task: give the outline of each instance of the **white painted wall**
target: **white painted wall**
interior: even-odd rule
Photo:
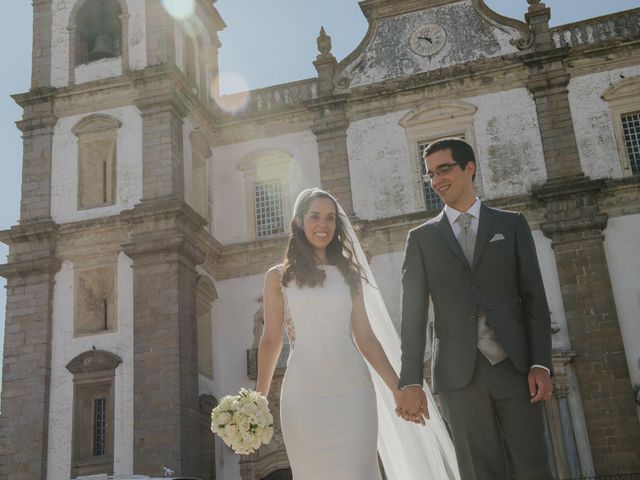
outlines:
[[[244,174],[237,166],[242,160],[263,150],[276,149],[286,152],[293,160],[289,170],[289,201],[292,205],[299,192],[305,188],[320,186],[319,160],[316,137],[310,130],[295,133],[241,143],[222,146],[213,149],[212,160],[212,179],[210,195],[213,199],[213,229],[217,240],[224,244],[248,241],[253,239],[248,238],[247,209],[252,209],[254,205],[246,205]],[[291,219],[285,219],[286,224]]]
[[[466,102],[475,105],[478,109],[474,117],[475,140],[485,199],[489,199],[529,193],[532,187],[542,185],[546,180],[546,169],[535,104],[531,94],[524,87],[511,90],[462,99]]]
[[[476,149],[485,199],[530,193],[532,187],[543,184],[546,179],[546,171],[534,100],[526,89],[521,88],[502,92],[460,99],[478,108],[473,120]],[[354,209],[360,219],[374,219],[414,212],[424,208],[414,200],[422,198],[418,167],[410,154],[405,129],[398,122],[409,110],[404,110],[351,122],[347,134],[347,143]]]
[[[416,204],[416,198],[422,198],[414,192],[420,188],[417,168],[409,154],[405,130],[398,122],[408,111],[400,111],[351,122],[347,131],[347,145],[354,212],[360,219],[374,219],[414,212],[423,207]]]
[[[133,473],[133,296],[133,280],[132,261],[121,252],[117,261],[117,331],[74,338],[73,334],[74,324],[74,265],[69,261],[64,261],[55,279],[52,319],[52,359],[49,422],[49,438],[56,440],[48,442],[47,478],[51,480],[70,479],[70,467],[72,448],[73,376],[64,366],[79,354],[94,349],[108,351],[120,357],[123,362],[116,368],[114,395],[115,400],[114,411],[115,420],[114,431],[114,475],[129,475]]]
[[[52,150],[52,219],[58,223],[63,223],[100,217],[116,214],[123,210],[131,208],[142,199],[142,121],[138,107],[128,106],[93,113],[108,115],[118,119],[122,124],[118,131],[117,144],[117,186],[116,203],[113,205],[88,209],[78,209],[78,152],[77,137],[70,129],[86,115],[76,115],[59,119],[55,127]]]
[[[634,386],[640,386],[640,257],[638,253],[638,240],[640,236],[640,214],[610,218],[604,234],[605,238],[604,244],[623,341],[631,379]]]
[[[262,294],[264,274],[249,277],[220,281],[215,284],[220,298],[213,303],[213,336],[214,368],[213,395],[219,399],[226,395],[236,395],[241,387],[255,388],[255,383],[247,377],[246,351],[252,348],[254,315],[260,306],[257,300]],[[216,438],[216,468],[219,479],[240,480],[239,457]]]
[[[55,87],[64,87],[69,85],[69,33],[67,29],[71,12],[78,0],[52,0],[52,51],[51,84]],[[145,2],[140,0],[127,0],[127,5],[129,16],[129,32],[128,37],[129,59],[129,69],[134,70],[141,70],[147,66],[145,11]],[[81,83],[116,76],[122,74],[122,65],[121,58],[115,59],[106,59],[77,67],[75,71],[75,83]]]
[[[563,351],[567,351],[571,350],[571,346],[560,285],[560,280],[555,259],[555,255],[551,246],[551,240],[545,236],[540,229],[532,231],[535,244],[550,312],[552,322],[560,327],[560,331],[552,336],[552,348]]]
[[[601,98],[605,91],[622,79],[621,75],[628,78],[640,75],[640,65],[623,68],[576,77],[572,77],[568,87],[570,107],[574,123],[574,127],[582,169],[586,175],[592,178],[622,178],[622,169],[611,116],[608,103]]]

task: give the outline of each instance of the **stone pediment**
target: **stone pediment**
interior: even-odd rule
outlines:
[[[515,53],[526,46],[529,33],[527,25],[517,20],[504,17],[489,9],[482,0],[363,0],[360,5],[369,22],[369,28],[365,37],[357,48],[337,66],[334,81],[339,90],[345,91],[349,89],[471,62]]]

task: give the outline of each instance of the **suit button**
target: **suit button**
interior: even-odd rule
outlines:
[[[478,316],[474,314],[475,315],[471,315],[469,320],[471,321],[469,322],[476,322],[478,320]]]

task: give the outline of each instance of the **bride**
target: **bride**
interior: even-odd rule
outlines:
[[[284,262],[271,268],[266,275],[264,290],[264,330],[259,346],[257,391],[267,396],[282,344],[282,329],[286,329],[292,348],[281,390],[281,420],[283,436],[294,478],[301,480],[327,479],[344,480],[381,480],[377,457],[379,451],[387,479],[459,479],[453,447],[445,427],[435,408],[426,426],[397,419],[394,411],[398,393],[397,360],[395,367],[388,359],[400,359],[399,340],[374,281],[367,261],[348,219],[332,195],[317,188],[304,190],[295,202],[290,238]],[[367,363],[377,374],[371,376]]]

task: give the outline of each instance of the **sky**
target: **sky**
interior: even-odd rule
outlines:
[[[247,88],[252,89],[314,77],[316,73],[312,63],[317,54],[316,39],[322,25],[332,40],[332,54],[340,61],[356,48],[366,33],[367,23],[356,0],[218,0],[214,3],[228,26],[219,34],[222,44],[219,61],[222,78],[243,78],[244,82],[221,81],[221,93],[230,93]],[[21,110],[8,95],[28,91],[30,84],[32,17],[31,1],[26,0],[8,0],[3,9],[6,20],[0,32],[0,56],[3,73],[0,77],[0,215],[0,230],[5,230],[16,224],[19,217],[22,146],[20,133],[13,123],[21,118]],[[547,0],[545,4],[552,9],[551,26],[560,25],[610,13],[638,7],[638,0]],[[527,0],[485,0],[488,6],[502,15],[523,20],[527,7]],[[6,297],[4,288],[0,288],[0,338],[4,338],[4,326]],[[9,248],[0,243],[0,262],[4,263]],[[0,359],[2,354],[4,342],[0,342]],[[0,287],[4,287],[6,281],[0,278]],[[184,2],[190,0],[166,0]],[[238,75],[225,76],[231,72]]]

